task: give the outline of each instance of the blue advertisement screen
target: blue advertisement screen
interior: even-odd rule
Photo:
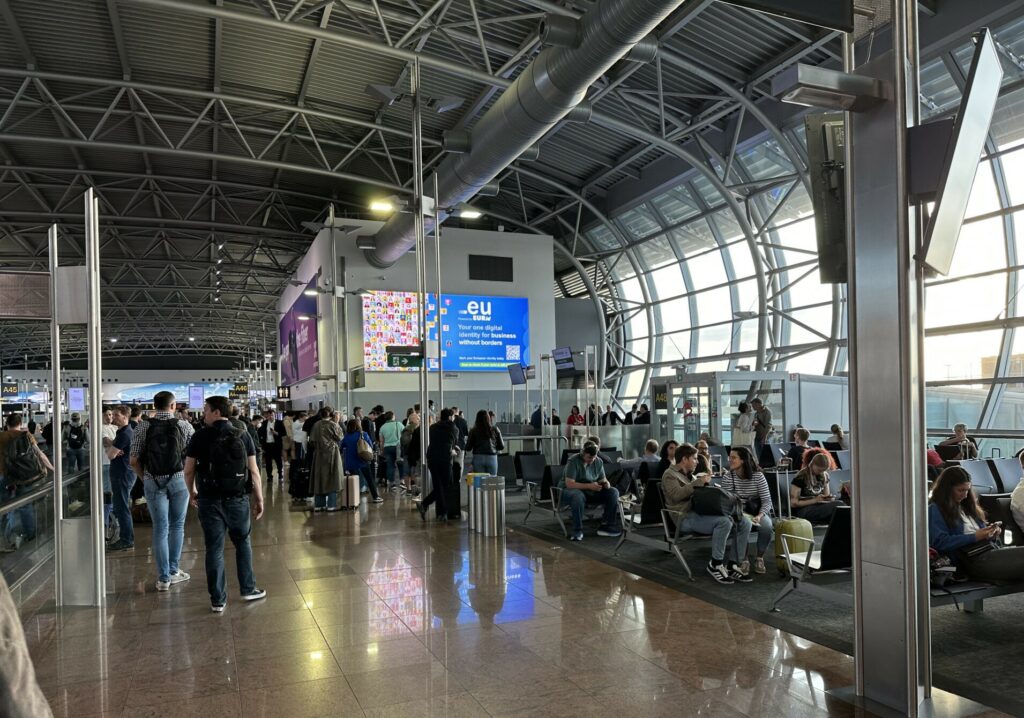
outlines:
[[[425,315],[428,342],[440,342],[442,357],[442,370],[450,372],[505,372],[509,363],[526,363],[529,359],[529,307],[527,298],[468,295],[442,294],[439,307],[435,294],[427,296]],[[378,291],[363,295],[364,343],[364,364],[367,371],[416,371],[412,369],[387,366],[386,347],[391,346],[414,346],[419,342],[418,295],[414,293]],[[438,370],[436,358],[430,358],[427,363],[430,370]]]

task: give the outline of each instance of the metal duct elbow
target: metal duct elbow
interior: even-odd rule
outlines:
[[[544,49],[478,121],[473,128],[469,152],[448,155],[436,169],[439,207],[453,207],[469,200],[560,121],[572,114],[574,120],[589,119],[589,110],[575,110],[584,99],[588,88],[636,46],[645,41],[658,24],[681,4],[684,0],[599,0],[575,24],[577,41],[574,46],[551,46]],[[376,235],[376,248],[366,253],[369,263],[379,267],[391,266],[415,244],[414,220],[409,213],[394,214]],[[555,20],[555,29],[547,29],[547,34],[561,42],[568,40],[568,25]],[[651,48],[646,44],[638,53],[642,57],[650,55]],[[428,232],[432,227],[433,218],[426,218]],[[547,17],[544,22],[550,28],[553,17]]]
[[[577,48],[579,43],[579,22],[575,19],[562,15],[552,14],[545,17],[540,23],[538,30],[538,35],[541,45],[570,48]]]
[[[631,49],[623,59],[626,61],[644,64],[652,62],[656,59],[660,46],[657,38],[652,34],[644,38]]]

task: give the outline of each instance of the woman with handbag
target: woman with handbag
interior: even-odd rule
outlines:
[[[940,554],[948,556],[956,566],[974,580],[991,581],[1014,581],[1024,579],[1024,547],[1003,546],[1000,542],[1002,523],[987,524],[985,512],[980,506],[971,487],[970,475],[962,467],[954,466],[944,469],[933,486],[929,503],[928,521],[929,525],[929,545]]]
[[[773,507],[767,481],[756,462],[750,449],[744,446],[734,446],[729,455],[729,467],[721,479],[721,487],[738,495],[743,502],[743,513],[749,517],[758,536],[757,543],[757,554],[753,569],[755,573],[764,574],[766,570],[763,557],[774,536],[772,519]],[[745,560],[741,564],[741,570],[746,571],[749,566],[749,561]]]
[[[360,475],[361,481],[368,489],[373,498],[371,503],[382,503],[383,501],[378,492],[375,478],[372,473],[371,468],[373,457],[373,445],[372,440],[366,432],[362,431],[359,418],[352,418],[346,425],[346,434],[340,443],[346,475]]]

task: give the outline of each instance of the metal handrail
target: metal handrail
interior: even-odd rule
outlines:
[[[35,502],[41,498],[52,496],[54,481],[51,479],[37,489],[25,495],[11,501],[0,504],[0,516],[6,514]],[[90,475],[88,469],[81,469],[62,481],[62,486],[67,486],[85,476]]]

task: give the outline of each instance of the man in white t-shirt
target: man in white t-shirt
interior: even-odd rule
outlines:
[[[117,431],[117,427],[113,425],[111,420],[112,414],[111,409],[104,409],[102,416],[101,439],[104,450],[101,453],[102,475],[104,498],[104,518],[105,526],[108,525],[112,509],[112,493],[110,469],[111,461],[107,455],[106,450],[112,447]],[[112,537],[107,535],[108,540]]]

